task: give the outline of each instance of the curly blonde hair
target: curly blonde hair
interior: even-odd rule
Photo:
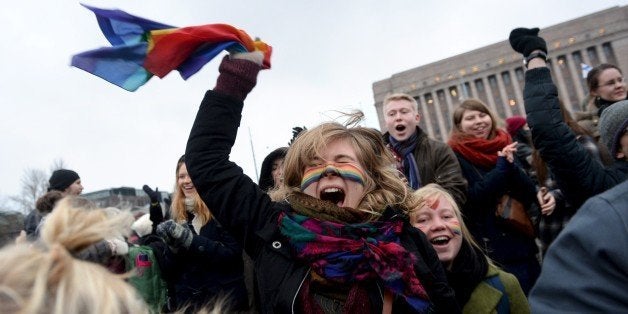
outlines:
[[[407,203],[412,197],[405,182],[401,179],[395,165],[394,158],[383,142],[381,133],[374,129],[360,126],[354,127],[348,127],[336,122],[329,122],[320,125],[310,130],[301,133],[289,149],[284,160],[284,185],[271,192],[271,197],[275,200],[283,200],[290,194],[300,190],[300,186],[304,171],[311,161],[321,154],[328,144],[338,140],[346,140],[355,151],[358,161],[366,173],[364,194],[357,209],[371,214],[369,220],[377,219],[387,206],[395,205],[402,208],[407,208]]]

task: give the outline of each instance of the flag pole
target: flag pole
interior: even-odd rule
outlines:
[[[254,164],[255,174],[255,175],[258,181],[259,180],[259,176],[257,166],[254,149],[251,132],[250,127],[247,127],[249,135],[250,144],[251,148],[252,156]]]

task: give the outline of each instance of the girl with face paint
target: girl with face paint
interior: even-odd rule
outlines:
[[[226,57],[222,62],[216,87],[207,93],[200,108],[188,141],[186,153],[187,170],[199,194],[220,223],[242,244],[255,264],[260,313],[296,313],[301,312],[324,313],[356,312],[371,313],[421,313],[429,309],[437,312],[456,313],[461,312],[437,255],[423,233],[410,225],[406,215],[413,197],[393,166],[394,160],[386,148],[379,132],[370,128],[345,126],[338,123],[324,123],[300,134],[290,146],[283,163],[283,182],[268,195],[247,177],[238,166],[228,160],[240,120],[244,99],[254,86],[260,66],[252,61],[254,53]]]
[[[437,251],[439,258],[445,268],[449,282],[455,291],[457,301],[463,308],[463,313],[500,313],[507,302],[510,313],[529,313],[530,309],[526,298],[515,276],[500,269],[492,263],[488,257],[484,254],[469,232],[462,218],[460,210],[450,194],[438,185],[434,184],[429,184],[414,192],[417,204],[410,212],[410,221],[412,225],[424,232],[431,243]],[[499,281],[504,289],[498,293],[488,287],[494,287],[494,281]]]

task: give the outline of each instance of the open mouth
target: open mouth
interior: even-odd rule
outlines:
[[[404,125],[397,125],[395,128],[395,130],[401,132],[405,130],[406,128],[406,126]]]
[[[327,188],[322,191],[321,192],[319,197],[321,200],[330,202],[338,206],[343,206],[345,197],[345,193],[342,189],[333,187],[335,188]]]
[[[435,246],[442,246],[447,245],[450,240],[448,237],[444,236],[440,236],[435,238],[429,241]]]

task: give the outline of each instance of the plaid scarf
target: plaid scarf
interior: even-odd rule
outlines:
[[[420,312],[427,311],[429,304],[427,293],[415,273],[413,267],[417,258],[399,244],[399,235],[402,229],[403,222],[399,220],[386,222],[380,221],[365,223],[354,223],[348,224],[336,222],[325,221],[292,212],[282,212],[279,217],[279,225],[282,234],[287,237],[298,259],[310,265],[315,273],[329,281],[344,284],[348,284],[381,278],[387,289],[402,297],[415,309]]]

